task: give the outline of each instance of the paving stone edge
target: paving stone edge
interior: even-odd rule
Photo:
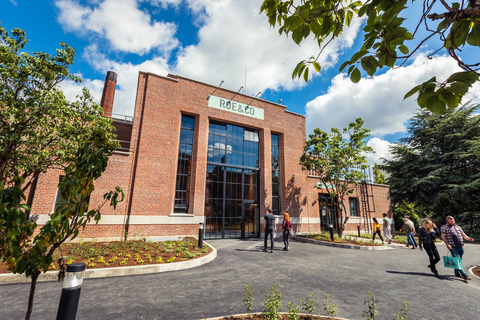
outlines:
[[[212,245],[207,244],[213,249],[211,253],[199,258],[191,260],[172,263],[124,267],[109,268],[89,269],[85,269],[84,279],[111,277],[145,274],[165,272],[170,271],[177,271],[197,267],[213,261],[217,256],[217,250]],[[0,274],[0,284],[28,283],[31,282],[30,278],[24,275],[10,274]],[[52,281],[58,281],[58,271],[49,271],[40,275],[37,282]]]

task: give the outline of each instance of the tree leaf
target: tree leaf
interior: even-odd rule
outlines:
[[[404,46],[406,45],[402,45],[397,48],[402,52],[402,53],[406,55],[407,53],[408,55],[409,51],[408,47]]]
[[[361,74],[358,68],[355,68],[352,72],[350,76],[351,81],[354,83],[358,83],[359,82],[361,78]]]
[[[305,68],[303,76],[304,80],[304,81],[308,83],[309,79],[309,68]]]
[[[416,93],[420,90],[421,86],[422,85],[419,85],[413,88],[406,94],[405,93],[404,100],[408,98]]]

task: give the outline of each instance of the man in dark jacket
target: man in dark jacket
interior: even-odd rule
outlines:
[[[267,209],[267,213],[264,218],[264,228],[265,232],[264,247],[264,252],[267,252],[267,239],[269,234],[270,234],[271,242],[271,251],[269,252],[273,253],[274,244],[274,240],[273,233],[275,229],[275,216],[272,214],[270,209]]]

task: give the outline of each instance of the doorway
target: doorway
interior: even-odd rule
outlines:
[[[334,230],[337,230],[338,222],[336,206],[332,198],[327,194],[319,194],[319,207],[321,223],[321,230],[325,231],[329,231],[329,225],[332,223]]]
[[[260,218],[258,200],[258,170],[246,169],[222,166],[207,165],[206,203],[205,204],[205,239],[228,238],[239,238],[260,237]]]

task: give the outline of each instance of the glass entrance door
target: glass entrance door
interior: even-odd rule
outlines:
[[[329,231],[329,225],[333,223],[334,230],[337,230],[337,212],[335,204],[333,203],[333,199],[327,194],[319,194],[319,205],[321,224],[321,229],[325,231]]]
[[[259,237],[259,226],[260,222],[258,209],[259,161],[259,138],[258,131],[229,124],[210,121],[209,130],[206,186],[205,193],[205,238],[226,238]]]
[[[205,209],[205,236],[207,239],[218,238],[230,238],[259,237],[259,209],[257,196],[258,174],[258,170],[251,170],[219,166],[207,165],[207,172],[206,198]]]

